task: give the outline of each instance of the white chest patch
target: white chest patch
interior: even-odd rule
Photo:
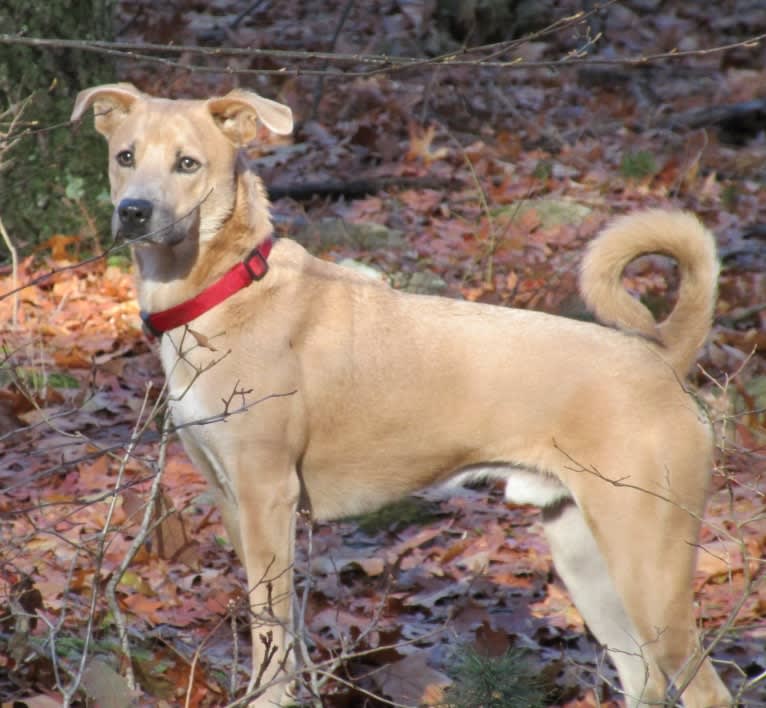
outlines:
[[[214,432],[224,410],[223,400],[210,395],[204,395],[205,385],[203,379],[205,371],[196,372],[189,363],[180,361],[175,347],[166,335],[163,339],[161,350],[161,358],[167,379],[173,422],[183,442],[186,452],[210,484],[216,487],[232,502],[236,502],[236,496],[232,481],[226,472],[225,458],[226,448],[221,436],[216,436]]]

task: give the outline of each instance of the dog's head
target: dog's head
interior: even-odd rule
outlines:
[[[79,93],[72,114],[72,121],[77,121],[90,106],[94,108],[96,129],[107,138],[109,149],[109,174],[112,201],[115,206],[112,222],[113,235],[164,246],[174,246],[191,237],[202,241],[214,234],[232,211],[236,192],[236,162],[238,149],[255,138],[257,119],[276,134],[289,134],[294,124],[290,108],[249,91],[237,90],[209,100],[172,100],[150,97],[126,82],[90,88]]]

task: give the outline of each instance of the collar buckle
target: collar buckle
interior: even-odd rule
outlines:
[[[245,268],[252,281],[257,281],[263,278],[268,273],[268,264],[266,258],[262,252],[261,248],[258,247],[253,249],[243,262]],[[254,269],[252,262],[257,259],[258,264]]]
[[[140,316],[145,334],[151,339],[158,339],[162,336],[162,332],[160,332],[151,324],[151,313],[141,309]]]

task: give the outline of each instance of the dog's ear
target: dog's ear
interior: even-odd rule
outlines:
[[[235,90],[222,97],[212,98],[207,103],[210,113],[224,134],[237,145],[245,145],[256,136],[257,120],[259,120],[274,133],[284,135],[291,133],[293,128],[292,110],[287,106],[260,96],[254,92]]]
[[[132,105],[144,95],[130,83],[118,83],[102,85],[81,91],[77,96],[70,120],[74,122],[80,120],[83,114],[89,107],[93,106],[95,118],[94,124],[97,131],[108,138],[128,114]]]

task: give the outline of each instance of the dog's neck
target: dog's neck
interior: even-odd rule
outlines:
[[[232,210],[220,225],[207,228],[213,235],[206,237],[204,225],[196,230],[197,234],[172,247],[152,245],[134,249],[134,259],[137,266],[138,297],[142,310],[154,312],[171,307],[195,295],[239,261],[245,258],[249,252],[272,234],[273,230],[269,213],[269,203],[261,179],[241,160],[237,166],[236,185]]]

